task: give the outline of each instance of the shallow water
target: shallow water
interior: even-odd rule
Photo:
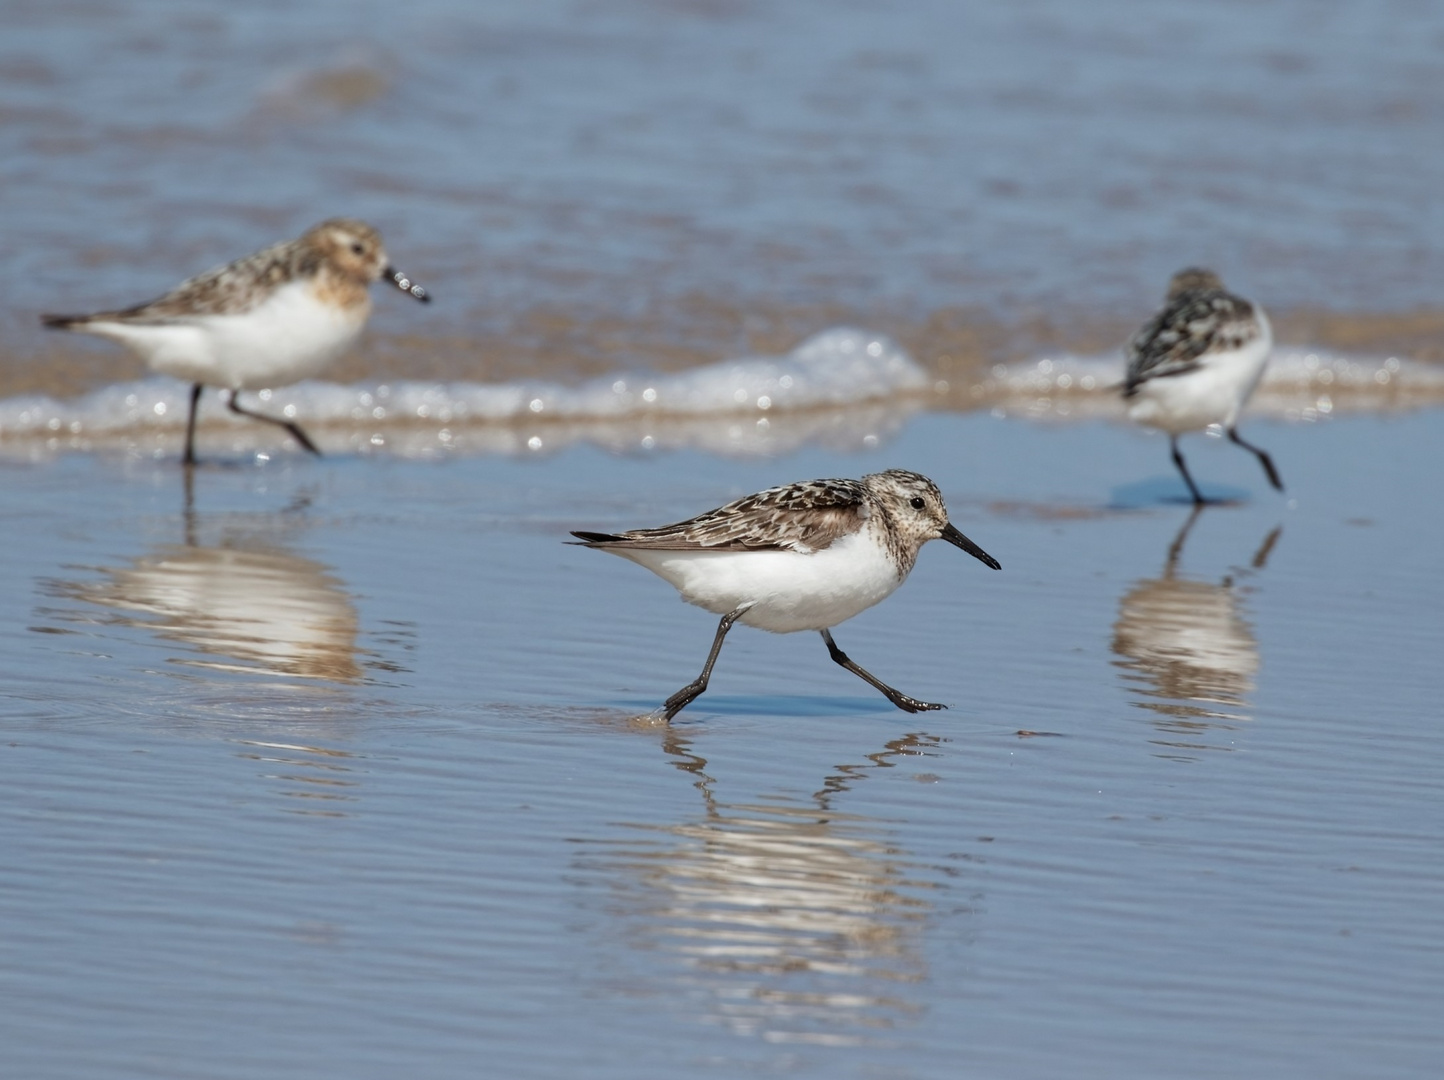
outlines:
[[[1444,1058],[1440,759],[1440,420],[1444,9],[1426,3],[853,3],[631,2],[199,5],[9,3],[0,40],[0,222],[9,273],[0,309],[0,1004],[0,1072],[31,1078],[738,1076],[1418,1077]],[[784,480],[910,466],[939,480],[959,526],[1004,563],[1002,573],[934,544],[900,594],[837,630],[839,644],[882,678],[951,710],[908,717],[833,664],[816,637],[732,633],[707,694],[668,729],[634,722],[698,671],[715,624],[639,568],[561,543],[569,530],[664,523]],[[319,381],[265,392],[255,404],[302,421],[329,456],[309,461],[275,428],[231,420],[208,393],[192,485],[176,465],[186,391],[106,344],[40,332],[38,312],[121,305],[341,212],[379,224],[394,258],[436,295],[428,309],[382,294],[363,346]],[[1183,262],[1207,262],[1270,310],[1281,341],[1244,429],[1278,461],[1290,493],[1272,494],[1248,454],[1202,435],[1185,442],[1195,477],[1224,504],[1192,516],[1162,441],[1118,426],[1119,346]]]
[[[758,461],[685,451],[620,457],[580,444],[553,455],[424,461],[280,458],[197,470],[190,515],[175,464],[77,454],[5,470],[0,661],[5,671],[0,789],[7,871],[0,879],[0,1041],[13,1074],[30,1077],[395,1075],[810,1076],[1426,1075],[1444,1050],[1439,845],[1440,515],[1429,469],[1441,450],[1438,412],[1251,426],[1291,486],[1287,500],[1270,494],[1250,457],[1217,440],[1191,439],[1189,460],[1207,492],[1238,501],[1191,518],[1162,441],[1098,422],[1042,427],[980,414],[918,415],[881,448],[802,448]],[[667,731],[628,722],[696,674],[714,624],[641,569],[561,542],[566,529],[663,522],[786,478],[859,473],[898,463],[938,478],[959,526],[1004,563],[996,574],[944,545],[931,545],[901,592],[836,632],[854,658],[908,692],[949,702],[950,711],[908,717],[831,663],[816,637],[733,633],[706,695]]]

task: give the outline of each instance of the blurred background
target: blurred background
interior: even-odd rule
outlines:
[[[1427,0],[1031,1],[1014,3],[677,0],[464,3],[452,0],[219,3],[8,0],[0,42],[0,228],[10,272],[0,307],[0,398],[34,391],[63,397],[142,372],[122,349],[41,333],[37,311],[93,309],[148,299],[194,273],[292,235],[326,216],[357,215],[379,226],[395,261],[435,292],[430,310],[384,300],[363,349],[333,371],[339,383],[380,376],[497,381],[539,374],[564,380],[621,368],[678,369],[732,356],[783,353],[812,332],[843,322],[890,334],[935,375],[967,380],[988,365],[1054,350],[1112,351],[1158,303],[1169,273],[1202,262],[1271,310],[1282,342],[1404,357],[1443,357],[1444,191],[1444,10]]]

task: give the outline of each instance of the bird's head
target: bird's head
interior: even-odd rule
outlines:
[[[965,551],[994,569],[1002,568],[997,561],[953,526],[949,520],[946,506],[940,490],[929,478],[917,473],[896,469],[865,476],[862,481],[889,515],[901,539],[914,550],[930,540],[943,539]]]

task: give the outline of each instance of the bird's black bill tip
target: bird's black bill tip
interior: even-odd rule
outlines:
[[[1001,569],[1000,563],[949,523],[944,528],[941,534],[941,538],[970,554],[991,568],[997,570]]]
[[[385,276],[399,289],[420,302],[428,304],[432,298],[425,288],[411,280],[404,272],[392,267],[387,267],[384,272]]]

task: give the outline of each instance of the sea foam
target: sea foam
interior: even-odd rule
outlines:
[[[785,356],[740,358],[677,373],[622,373],[572,386],[538,380],[492,384],[396,380],[354,385],[311,381],[248,395],[249,405],[315,427],[390,428],[402,425],[455,428],[476,425],[554,424],[721,418],[760,420],[798,410],[841,409],[924,392],[932,385],[926,373],[902,348],[884,336],[845,327],[818,333]],[[173,380],[155,378],[102,388],[73,401],[33,395],[0,401],[0,440],[114,441],[115,437],[183,433],[188,405],[188,387]],[[253,431],[258,425],[231,415],[212,393],[203,400],[201,420],[207,429],[220,425]]]
[[[1341,412],[1382,412],[1444,404],[1444,367],[1395,357],[1363,357],[1293,346],[1274,348],[1261,383],[1248,404],[1245,415],[1265,416],[1291,421],[1315,421]],[[969,388],[969,397],[980,407],[990,407],[995,414],[1042,420],[1125,419],[1127,406],[1120,393],[1124,372],[1122,353],[1096,355],[1062,355],[993,367],[986,377]]]
[[[316,381],[246,395],[249,406],[302,423],[323,451],[423,457],[471,453],[544,453],[583,440],[621,453],[688,447],[724,454],[776,454],[811,442],[841,449],[876,445],[898,432],[921,409],[991,409],[995,415],[1043,420],[1124,419],[1121,354],[1065,355],[994,366],[960,387],[937,381],[897,343],[882,335],[844,326],[814,335],[786,355],[737,358],[675,373],[622,372],[570,386],[544,381],[491,383],[389,380],[347,385]],[[140,456],[174,455],[184,434],[189,389],[176,380],[153,378],[100,389],[77,399],[26,396],[0,400],[0,456],[41,459],[63,450],[116,450]],[[1306,422],[1349,411],[1383,411],[1444,403],[1444,367],[1387,357],[1367,358],[1283,346],[1275,350],[1249,412]],[[202,452],[240,454],[298,450],[281,429],[231,415],[218,392],[203,398],[198,438]]]

